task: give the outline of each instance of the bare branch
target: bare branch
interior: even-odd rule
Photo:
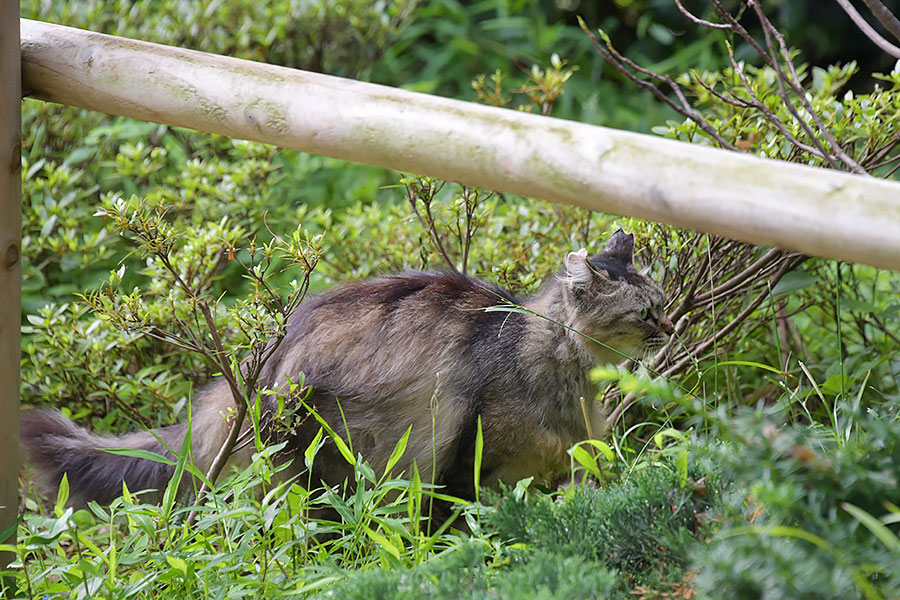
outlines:
[[[705,292],[695,297],[697,302],[703,302],[715,296],[719,296],[735,288],[759,272],[762,268],[783,255],[783,251],[776,248],[771,249],[756,261],[741,272],[731,277],[711,291]]]
[[[696,356],[701,356],[747,319],[763,302],[770,294],[768,287],[763,290],[730,322],[715,333],[715,335],[700,344],[690,352],[693,356],[686,356],[663,373],[667,378],[679,373],[696,359]],[[805,260],[805,256],[795,256],[790,260],[785,260],[780,268],[770,281],[773,285],[779,281],[783,275]]]
[[[247,401],[240,401],[237,407],[237,413],[234,417],[227,437],[215,457],[206,475],[206,481],[204,481],[197,495],[198,503],[209,488],[207,481],[214,482],[218,475],[224,467],[233,449],[243,425],[247,410]],[[196,519],[199,510],[195,509],[189,514],[187,521],[187,525],[192,525]]]
[[[900,41],[900,20],[879,0],[862,0],[872,13],[885,28],[896,38]]]
[[[579,18],[579,24],[594,46],[611,65],[633,82],[651,92],[656,97],[684,116],[695,122],[701,130],[714,139],[723,147],[736,152],[741,152],[741,150],[726,140],[692,108],[685,98],[679,85],[668,76],[662,76],[639,65],[622,55],[609,44],[604,48],[589,29],[583,20]],[[624,64],[638,72],[667,84],[679,99],[680,105],[674,102],[652,83],[637,77],[627,69]]]
[[[441,188],[443,184],[429,190],[430,197],[426,198],[421,198],[425,213],[424,218],[418,208],[417,202],[420,198],[416,190],[410,184],[406,184],[407,198],[414,212],[425,230],[427,231],[439,253],[449,267],[454,271],[459,272],[457,267],[445,249],[440,236],[437,230],[431,210],[431,203],[435,195]]]
[[[674,0],[677,7],[682,14],[691,21],[696,24],[715,29],[725,29],[729,30],[733,27],[729,24],[717,24],[697,17],[685,9],[679,0]]]
[[[698,77],[694,80],[708,92],[721,101],[737,108],[745,109],[752,108],[756,108],[756,104],[745,101],[735,96],[729,97],[719,92]]]
[[[869,39],[885,52],[894,57],[900,59],[900,49],[880,35],[862,16],[848,0],[835,0],[843,9],[848,15],[854,23]],[[882,5],[889,14],[890,12]]]
[[[750,83],[735,57],[732,46],[728,43],[728,50],[731,63],[752,99],[752,106],[764,114],[767,120],[795,146],[809,153],[824,159],[834,166],[836,160],[828,154],[801,142],[786,129],[783,124],[756,96]]]
[[[746,42],[750,44],[771,68],[776,69],[776,59],[768,54],[749,33],[730,13],[718,0],[711,0],[711,1],[719,15],[731,26],[732,30],[742,37]]]
[[[815,145],[820,149],[823,155],[829,157],[829,162],[834,169],[838,168],[816,135],[811,129],[805,119],[801,118],[789,98],[784,88],[785,81],[790,85],[801,104],[816,124],[820,134],[828,141],[834,154],[855,173],[862,175],[869,174],[844,152],[840,145],[833,138],[829,130],[824,124],[807,99],[805,93],[800,84],[800,79],[796,72],[783,36],[774,26],[765,14],[757,0],[748,0],[748,5],[754,9],[762,26],[767,45],[772,55],[776,56],[777,52],[772,41],[773,36],[778,43],[780,51],[786,65],[790,71],[791,77],[786,76],[778,60],[774,60],[778,75],[777,79],[780,91],[786,107],[796,119]]]

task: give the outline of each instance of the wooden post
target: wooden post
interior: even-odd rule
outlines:
[[[18,0],[2,0],[0,4],[0,532],[16,522],[18,503],[18,472],[20,464],[18,430],[20,369],[21,277],[21,74]],[[0,568],[4,568],[13,557],[8,553],[0,554]],[[11,542],[16,539],[13,531]]]
[[[580,206],[613,214],[638,217],[754,243],[900,270],[900,184],[649,136],[465,102],[329,76],[89,32],[40,22],[21,20],[23,82],[34,97],[114,114],[187,127],[512,193]]]

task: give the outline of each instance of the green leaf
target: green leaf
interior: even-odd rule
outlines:
[[[843,308],[862,313],[867,313],[876,314],[880,312],[877,306],[869,302],[854,298],[845,298],[841,297],[841,304]]]
[[[405,452],[411,431],[411,424],[395,446],[388,460],[385,468],[384,475],[386,476],[397,463]]]
[[[601,441],[597,440],[585,440],[583,443],[591,445],[602,453],[606,459],[608,463],[613,463],[615,459],[614,451],[612,449],[609,445]]]
[[[190,412],[189,411],[186,433],[181,446],[178,456],[178,460],[173,474],[166,487],[163,497],[163,506],[165,515],[170,516],[176,500],[183,475],[186,461],[191,451],[191,429],[192,421]]]
[[[188,571],[187,563],[183,559],[175,557],[168,555],[170,556],[166,556],[166,560],[169,565],[184,576],[186,576]]]
[[[170,465],[176,465],[175,461],[155,452],[139,449],[115,448],[102,448],[100,449],[111,454],[145,459]]]
[[[324,433],[324,429],[320,427],[313,439],[304,452],[304,462],[307,468],[308,469],[312,469],[314,458],[321,446]]]
[[[533,476],[519,480],[516,484],[513,493],[514,497],[517,502],[521,502],[526,495],[529,488],[533,482],[534,478]]]
[[[569,449],[568,452],[572,458],[582,466],[587,471],[599,479],[603,476],[596,463],[596,458],[592,455],[580,445],[576,445]]]
[[[473,479],[474,479],[474,488],[476,502],[479,501],[480,490],[481,470],[482,463],[484,442],[483,437],[482,424],[481,415],[478,415],[477,426],[477,430],[475,444],[474,467]]]
[[[868,529],[893,553],[900,555],[900,538],[889,529],[880,521],[867,512],[852,504],[845,502],[840,505],[844,510],[848,512],[861,522]]]
[[[728,360],[719,362],[705,370],[702,375],[706,375],[710,371],[722,366],[732,365],[741,366],[748,366],[764,370],[781,375],[785,374],[783,370],[772,366],[752,361],[738,360]]]
[[[67,477],[67,473],[64,473],[59,485],[56,503],[55,502],[54,511],[57,517],[61,517],[64,512],[65,506],[69,498],[69,485]]]
[[[802,270],[795,270],[785,274],[772,290],[772,294],[775,298],[797,292],[810,286],[818,282],[818,277]]]
[[[533,311],[522,308],[516,306],[502,305],[497,305],[484,308],[484,312],[504,312],[526,314],[533,314]]]
[[[666,436],[672,438],[681,443],[686,444],[688,443],[688,437],[682,432],[673,428],[668,428],[656,433],[653,437],[655,443],[659,449],[663,449],[663,440]]]
[[[52,232],[57,222],[58,216],[54,214],[49,217],[45,222],[42,227],[40,233],[41,237],[45,237],[49,236]]]
[[[379,534],[367,526],[364,526],[364,530],[368,536],[398,560],[400,560],[400,552],[396,545],[395,545],[389,540],[386,537]]]
[[[686,449],[679,452],[676,461],[676,468],[679,478],[681,488],[686,485],[688,477],[688,452]]]
[[[347,462],[351,465],[356,465],[356,460],[352,452],[346,443],[320,415],[311,407],[305,402],[301,400],[302,404],[309,412],[320,424],[324,428],[335,444],[338,450]]]

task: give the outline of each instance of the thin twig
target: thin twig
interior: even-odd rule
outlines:
[[[733,320],[716,332],[714,336],[695,347],[692,352],[695,356],[703,354],[747,319],[762,303],[770,295],[767,287],[759,293],[746,307],[742,312],[735,316]],[[780,270],[770,279],[773,285],[779,281],[783,275],[806,259],[804,255],[791,260],[785,260]],[[693,362],[693,357],[689,356],[682,359],[663,373],[665,377],[670,377],[678,373]]]
[[[873,315],[869,315],[874,321],[882,332],[892,339],[896,344],[900,345],[900,338],[889,330],[877,315],[871,314]]]
[[[729,24],[717,24],[697,17],[685,9],[679,0],[675,0],[675,3],[680,12],[687,18],[697,25],[701,25],[713,29],[724,29],[731,30],[732,26]]]
[[[812,142],[819,147],[824,155],[831,157],[804,119],[801,118],[787,96],[783,85],[786,81],[794,90],[796,96],[806,111],[815,122],[820,133],[829,143],[834,154],[855,173],[862,175],[869,175],[863,168],[845,153],[840,145],[834,139],[829,130],[824,124],[807,99],[806,94],[800,85],[800,79],[796,72],[783,36],[774,26],[765,14],[757,0],[748,0],[748,5],[754,9],[762,26],[767,45],[774,57],[777,53],[771,41],[772,36],[777,41],[784,61],[790,71],[791,77],[785,76],[779,61],[775,60],[776,68],[778,75],[779,88],[785,101],[786,108],[791,112],[810,137]],[[833,168],[837,168],[836,164],[829,160]]]
[[[900,40],[900,20],[879,0],[862,0],[872,13],[878,20],[896,39]]]
[[[718,0],[711,0],[717,12],[731,27],[739,35],[752,46],[755,50],[771,68],[776,69],[774,58],[769,55],[749,33],[730,13]]]
[[[767,120],[795,146],[809,153],[824,159],[834,165],[834,158],[827,155],[813,147],[802,143],[787,130],[782,123],[756,96],[748,79],[734,56],[732,45],[727,45],[730,60],[735,71],[738,75],[751,98],[753,107],[763,113]]]
[[[696,298],[696,302],[703,302],[715,296],[721,295],[735,288],[757,273],[762,269],[785,253],[777,248],[772,248],[756,261],[747,267],[741,272],[729,278],[714,289],[700,294]]]
[[[451,259],[445,249],[441,239],[437,231],[430,206],[435,194],[439,191],[440,187],[430,190],[432,196],[427,199],[422,198],[422,202],[425,210],[425,217],[422,216],[417,206],[418,196],[411,186],[407,185],[407,197],[413,210],[423,227],[425,228],[446,264],[454,271],[458,272],[456,265]]]
[[[247,410],[247,405],[248,401],[241,401],[237,408],[237,413],[234,417],[229,430],[228,436],[216,455],[206,475],[206,481],[203,482],[197,496],[197,502],[200,502],[204,494],[208,491],[209,487],[208,483],[213,483],[215,478],[224,467],[230,455],[243,425]],[[187,521],[187,525],[192,525],[195,521],[199,511],[195,508],[189,515]]]
[[[900,49],[880,35],[862,16],[848,0],[835,0],[843,9],[855,24],[871,41],[888,54],[896,58],[900,58]]]
[[[724,95],[716,90],[711,86],[705,83],[701,78],[698,77],[693,80],[708,92],[721,101],[734,107],[742,109],[757,108],[755,104],[748,102],[733,95],[730,97]]]
[[[594,46],[611,65],[636,84],[648,90],[661,101],[665,103],[684,116],[695,122],[701,130],[718,142],[721,146],[733,151],[741,152],[741,150],[727,141],[706,122],[687,102],[678,84],[668,76],[662,76],[640,66],[622,55],[609,44],[602,46],[580,17],[579,24]],[[627,69],[625,65],[640,73],[666,83],[676,95],[681,103],[681,105],[675,103],[662,92],[657,86],[650,82],[637,77]]]
[[[824,147],[816,134],[804,118],[799,115],[785,88],[785,82],[789,85],[801,102],[805,102],[805,93],[799,84],[799,79],[793,69],[793,65],[790,55],[786,52],[784,57],[791,70],[795,74],[795,79],[790,79],[785,73],[778,58],[778,54],[772,39],[778,32],[766,16],[756,1],[749,0],[748,4],[755,10],[762,27],[767,47],[771,55],[779,91],[784,105],[820,152],[828,161],[831,168],[839,170],[839,164]],[[811,115],[815,115],[810,106],[806,111]]]

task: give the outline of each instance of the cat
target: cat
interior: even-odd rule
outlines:
[[[494,487],[530,476],[550,485],[568,470],[567,448],[589,435],[581,399],[586,399],[593,435],[603,433],[603,416],[596,404],[588,372],[596,363],[619,363],[623,357],[661,347],[674,329],[663,309],[665,298],[659,285],[635,269],[633,262],[634,236],[617,230],[600,253],[589,257],[585,249],[566,254],[561,272],[546,281],[535,296],[519,301],[502,288],[455,273],[412,272],[350,284],[304,302],[291,317],[285,338],[263,369],[262,384],[283,387],[302,372],[311,390],[306,400],[342,438],[348,433],[354,449],[381,473],[398,439],[411,427],[406,453],[393,471],[410,473],[414,460],[422,479],[442,484],[444,493],[471,499],[474,491],[474,449],[479,416],[483,433],[481,484]],[[112,438],[94,435],[52,410],[30,410],[22,414],[21,433],[27,456],[37,468],[45,489],[53,489],[67,472],[71,505],[82,505],[91,500],[108,503],[121,494],[123,480],[131,490],[155,489],[146,499],[158,500],[174,469],[168,464],[103,452],[101,448],[138,448],[171,456],[164,445],[178,450],[187,431],[184,424]],[[207,470],[230,428],[225,416],[234,401],[222,379],[199,392],[193,417],[193,460],[200,470]],[[313,467],[313,480],[336,486],[352,474],[352,469],[331,441],[321,448]],[[304,466],[303,453],[321,426],[308,417],[296,427],[283,452],[296,474]],[[525,311],[485,310],[500,305],[524,307]],[[269,394],[261,402],[274,403]]]

